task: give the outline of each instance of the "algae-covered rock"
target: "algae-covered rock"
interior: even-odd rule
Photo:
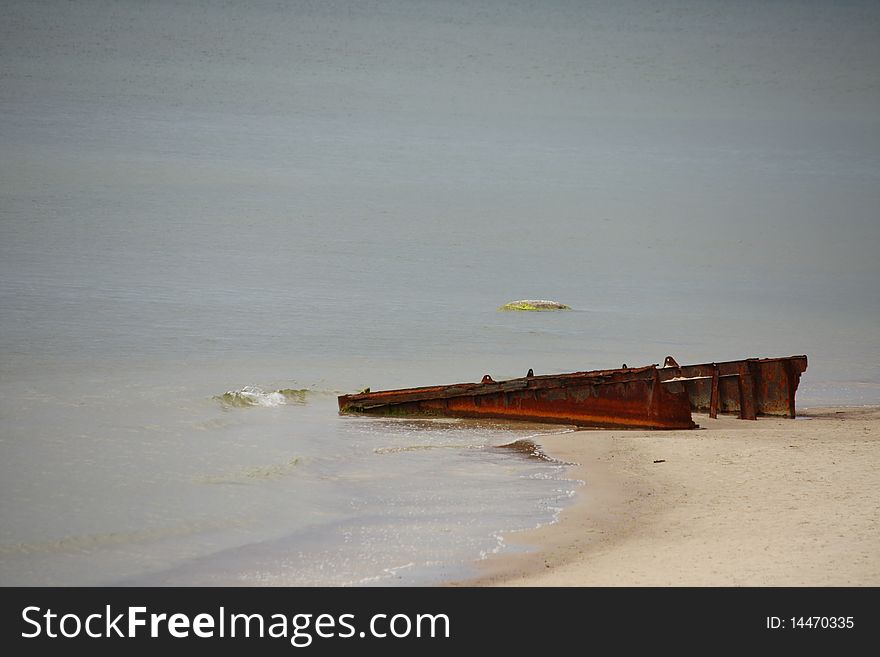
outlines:
[[[547,300],[519,300],[505,304],[498,309],[501,311],[549,311],[570,310],[569,306],[555,301]]]

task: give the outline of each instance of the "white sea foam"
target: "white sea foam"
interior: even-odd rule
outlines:
[[[235,407],[275,407],[295,403],[305,403],[309,391],[304,389],[282,389],[268,392],[257,386],[245,386],[238,390],[229,391],[217,397],[224,405]]]
[[[480,560],[486,560],[489,556],[500,553],[504,549],[506,544],[502,532],[493,532],[492,536],[495,540],[495,546],[489,549],[484,549],[480,551]]]

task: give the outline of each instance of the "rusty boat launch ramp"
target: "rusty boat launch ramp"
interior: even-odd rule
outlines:
[[[340,412],[361,413],[391,416],[428,415],[451,417],[513,419],[596,427],[617,427],[659,429],[694,429],[688,394],[684,384],[664,384],[661,380],[659,367],[654,365],[640,368],[629,368],[537,376],[530,371],[526,377],[497,382],[487,375],[480,382],[343,395],[338,398]]]
[[[795,418],[795,394],[801,374],[807,367],[806,356],[744,360],[681,366],[670,355],[661,368],[656,365],[536,376],[531,369],[525,377],[495,382],[488,374],[480,382],[369,392],[338,396],[339,412],[387,416],[427,416],[506,419],[568,424],[586,427],[649,429],[697,429],[691,411],[706,412],[713,418],[719,413],[737,413],[743,419],[755,419],[759,415],[779,415]]]

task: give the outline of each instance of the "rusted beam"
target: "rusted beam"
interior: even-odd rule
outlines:
[[[744,362],[739,365],[739,375],[738,380],[739,386],[740,408],[740,419],[753,420],[757,419],[756,411],[755,392],[749,362]]]
[[[711,381],[711,390],[709,412],[710,418],[717,418],[719,399],[719,385],[720,379],[718,367],[714,366]]]

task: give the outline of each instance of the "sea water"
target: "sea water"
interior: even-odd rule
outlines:
[[[358,585],[433,584],[471,574],[479,558],[513,549],[504,536],[553,520],[582,483],[569,480],[565,465],[508,445],[571,428],[499,422],[363,418],[337,415],[336,394],[508,377],[662,362],[670,354],[682,363],[807,353],[811,361],[798,389],[798,406],[880,404],[880,258],[880,129],[880,19],[874,3],[748,2],[351,2],[147,3],[124,1],[6,2],[0,27],[0,584],[127,584]],[[498,313],[499,305],[520,298],[552,298],[573,307],[560,313]]]

